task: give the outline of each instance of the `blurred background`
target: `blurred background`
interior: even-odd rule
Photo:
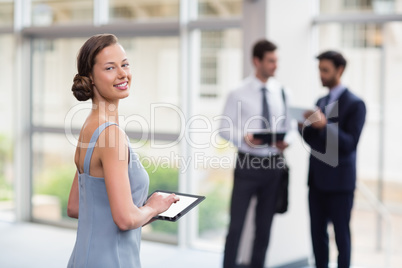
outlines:
[[[150,190],[163,189],[205,195],[207,199],[195,210],[175,224],[168,222],[157,222],[143,228],[143,240],[221,254],[226,235],[235,149],[217,138],[216,131],[227,94],[246,76],[252,73],[250,50],[253,43],[261,38],[267,38],[277,44],[279,57],[277,78],[292,91],[293,106],[313,107],[316,99],[327,93],[320,84],[315,56],[322,50],[333,49],[342,52],[348,61],[342,82],[366,102],[368,112],[358,151],[358,183],[352,220],[353,250],[352,262],[357,267],[402,267],[402,156],[401,121],[398,115],[402,100],[402,0],[104,0],[0,0],[0,118],[0,222],[13,223],[30,222],[74,230],[78,223],[66,216],[67,200],[75,170],[73,157],[80,128],[90,109],[90,101],[81,104],[72,96],[71,87],[76,70],[76,58],[79,48],[92,34],[115,33],[127,52],[133,75],[130,97],[120,103],[120,120],[150,175]],[[309,149],[296,134],[287,156],[291,168],[290,205],[288,213],[275,217],[268,259],[270,267],[302,267],[311,261],[306,184]],[[247,225],[239,261],[247,263],[252,226]],[[336,249],[331,232],[331,261],[336,262]],[[0,240],[0,267],[5,246]]]

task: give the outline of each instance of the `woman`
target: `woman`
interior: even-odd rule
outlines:
[[[106,267],[140,267],[139,252],[139,247],[141,236],[141,227],[150,221],[155,216],[169,208],[171,204],[178,201],[178,197],[173,194],[168,196],[153,194],[145,205],[149,184],[148,175],[129,146],[129,141],[123,130],[118,127],[118,107],[120,99],[128,97],[132,77],[130,71],[129,63],[125,52],[115,36],[110,34],[94,35],[87,40],[80,50],[77,60],[78,73],[74,78],[72,89],[75,97],[80,101],[92,100],[92,109],[81,130],[75,156],[75,162],[77,169],[70,193],[68,204],[68,216],[78,219],[78,226],[76,243],[67,267]]]

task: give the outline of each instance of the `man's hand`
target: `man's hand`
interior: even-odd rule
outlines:
[[[327,124],[327,120],[324,113],[319,109],[315,111],[311,110],[310,110],[304,113],[304,117],[310,122],[311,122],[311,125],[313,128],[320,129],[324,128]]]
[[[244,137],[247,144],[251,146],[258,146],[263,144],[263,140],[262,139],[254,138],[254,135],[251,133],[249,133]]]
[[[284,141],[277,141],[278,142],[274,143],[274,146],[280,150],[282,152],[290,145]]]

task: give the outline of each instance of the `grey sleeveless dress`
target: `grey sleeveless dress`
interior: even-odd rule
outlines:
[[[141,268],[139,256],[141,233],[141,228],[125,231],[121,231],[114,222],[112,217],[111,210],[106,190],[104,178],[95,177],[89,176],[89,170],[92,153],[97,140],[101,132],[107,127],[115,123],[106,122],[95,131],[91,139],[90,144],[85,156],[84,165],[84,173],[78,174],[79,188],[79,216],[76,242],[68,264],[68,268]],[[141,207],[144,203],[148,194],[149,178],[147,173],[140,163],[138,158],[131,148],[129,148],[130,161],[128,169],[132,198],[135,205]]]

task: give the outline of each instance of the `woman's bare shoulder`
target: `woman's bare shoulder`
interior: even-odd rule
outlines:
[[[84,123],[80,131],[79,140],[78,138],[79,143],[86,144],[88,144],[96,130],[102,125],[107,122],[105,119],[101,118],[96,118],[88,117],[86,121]]]

